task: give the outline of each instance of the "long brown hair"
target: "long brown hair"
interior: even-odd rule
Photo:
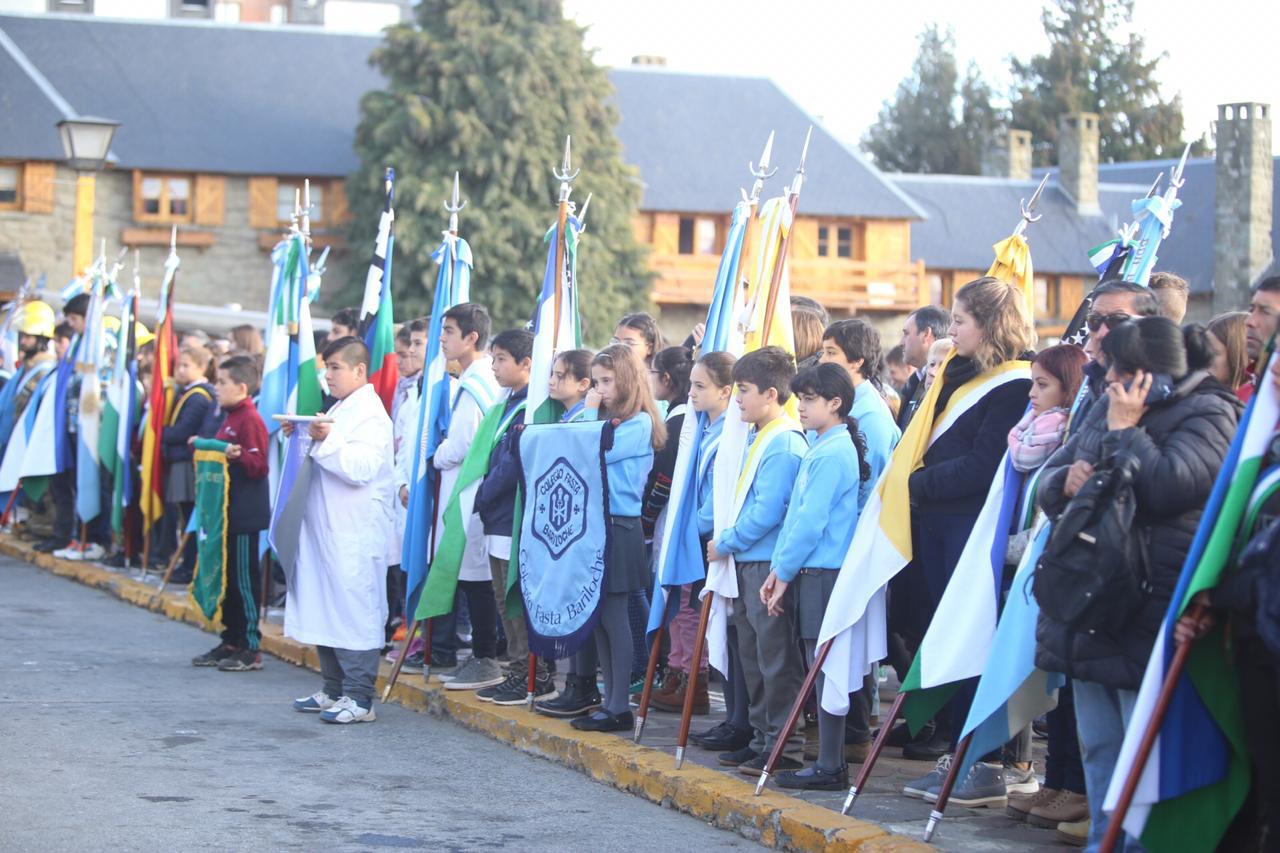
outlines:
[[[961,303],[983,330],[983,340],[972,358],[981,373],[1007,361],[1015,359],[1035,345],[1036,335],[1020,290],[1002,280],[988,276],[971,281],[960,288],[955,295],[955,301]]]
[[[666,443],[667,435],[665,424],[660,416],[647,378],[641,374],[640,362],[629,347],[623,344],[616,344],[606,347],[593,358],[591,366],[600,366],[613,372],[617,391],[614,403],[601,415],[625,421],[642,412],[649,415],[652,425],[652,445],[655,450],[661,449]]]
[[[1207,329],[1225,349],[1228,374],[1227,386],[1234,390],[1244,385],[1247,380],[1249,360],[1247,349],[1247,334],[1245,324],[1248,314],[1244,312],[1227,312],[1214,317],[1208,324]]]

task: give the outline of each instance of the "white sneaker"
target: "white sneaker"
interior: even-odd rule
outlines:
[[[80,561],[84,559],[83,552],[83,546],[77,542],[73,542],[68,547],[56,550],[52,553],[55,558],[72,561]]]
[[[97,561],[104,558],[106,554],[105,548],[97,543],[88,543],[81,553],[80,559],[87,561]]]
[[[376,716],[372,706],[367,709],[361,707],[351,698],[347,696],[342,696],[328,709],[322,712],[320,716],[321,720],[330,723],[343,724],[363,722],[371,722],[376,720]]]
[[[332,699],[322,691],[320,691],[310,696],[294,700],[293,705],[295,711],[306,713],[319,713],[334,707],[337,700]]]

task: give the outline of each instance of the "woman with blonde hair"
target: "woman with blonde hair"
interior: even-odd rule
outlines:
[[[902,445],[924,447],[920,466],[909,475],[913,562],[894,579],[894,596],[906,598],[905,625],[900,624],[909,649],[918,648],[969,537],[1007,448],[1007,435],[1025,412],[1031,387],[1029,353],[1036,336],[1019,290],[997,278],[985,277],[966,283],[955,295],[949,337],[954,345],[902,440]],[[908,744],[903,754],[915,759],[939,757],[938,768],[903,788],[907,796],[924,797],[931,787],[941,786],[948,764],[942,760],[955,746],[973,691],[963,690],[935,717],[936,731],[929,741]],[[952,802],[966,806],[1002,804],[1008,793],[1002,768],[979,762],[952,795]],[[1032,776],[1013,790],[1034,792]],[[927,437],[921,445],[921,429]]]
[[[1250,361],[1247,349],[1247,332],[1246,328],[1247,312],[1226,312],[1215,317],[1206,325],[1211,346],[1214,352],[1210,370],[1217,380],[1232,390],[1242,402],[1248,402],[1252,395],[1254,387],[1250,373]]]

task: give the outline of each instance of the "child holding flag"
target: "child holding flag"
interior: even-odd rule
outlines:
[[[170,550],[175,547],[194,509],[195,483],[192,448],[188,444],[215,409],[214,389],[207,381],[212,354],[199,343],[189,343],[179,352],[174,377],[178,387],[175,403],[162,437],[162,449],[166,464],[164,533],[161,537]],[[196,541],[191,537],[184,550],[181,564],[170,577],[170,583],[182,585],[190,582],[196,559]]]
[[[736,519],[706,546],[709,563],[732,555],[736,560],[738,595],[730,622],[736,630],[749,701],[749,719],[755,735],[749,745],[718,757],[722,765],[737,766],[744,775],[758,776],[780,733],[802,683],[802,666],[795,634],[795,594],[781,596],[771,615],[756,592],[766,581],[797,473],[807,446],[802,427],[784,411],[795,370],[793,357],[780,347],[766,346],[742,356],[733,369],[742,420],[753,427],[735,497]],[[793,735],[777,767],[785,771],[801,768],[802,734]]]
[[[217,367],[215,390],[218,407],[209,412],[199,434],[230,443],[226,450],[229,478],[226,515],[227,558],[225,592],[221,610],[224,628],[219,646],[191,660],[194,667],[216,667],[221,671],[245,671],[262,669],[257,592],[259,588],[258,534],[270,524],[270,505],[266,427],[251,397],[259,384],[259,369],[255,357],[242,355],[226,359]],[[175,375],[184,382],[183,358]],[[188,361],[189,369],[196,367],[196,361]],[[194,476],[191,495],[194,502]]]
[[[856,420],[850,414],[856,393],[848,372],[835,364],[825,363],[802,371],[791,383],[791,391],[798,396],[800,424],[817,435],[800,467],[772,561],[772,569],[758,593],[770,616],[782,616],[787,590],[794,584],[795,617],[809,666],[813,666],[819,629],[859,518],[859,491],[871,475],[865,441]],[[811,768],[779,774],[778,783],[781,787],[817,790],[842,790],[848,787],[848,768],[843,754],[845,719],[818,708],[819,744],[817,760]],[[849,712],[858,716],[853,729],[869,733],[870,696],[859,690]]]
[[[586,409],[601,418],[620,421],[614,432],[612,448],[605,453],[610,519],[609,553],[603,582],[605,593],[594,638],[603,674],[605,693],[602,707],[588,716],[576,718],[571,724],[576,730],[604,732],[630,730],[634,723],[629,697],[633,636],[627,608],[628,595],[649,585],[648,570],[640,519],[642,490],[653,462],[654,452],[666,444],[667,434],[640,362],[625,344],[613,344],[595,356],[591,366],[593,386],[586,399]]]
[[[324,689],[294,702],[295,711],[318,713],[325,722],[345,724],[376,720],[372,702],[386,619],[386,544],[393,522],[393,433],[388,412],[368,380],[370,352],[361,340],[345,336],[327,345],[322,354],[329,391],[336,401],[326,414],[333,419],[330,423],[313,422],[308,426],[303,449],[315,461],[299,536],[296,569],[285,612],[285,633],[301,642],[317,645]],[[295,426],[286,423],[284,432],[291,437]]]

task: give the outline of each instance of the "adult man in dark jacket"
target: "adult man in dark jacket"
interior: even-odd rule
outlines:
[[[940,306],[929,305],[920,308],[908,315],[903,327],[901,342],[904,359],[915,371],[908,379],[901,393],[901,402],[897,422],[900,430],[904,433],[914,413],[918,408],[925,392],[924,381],[929,348],[938,340],[945,337],[951,322],[950,313]]]

